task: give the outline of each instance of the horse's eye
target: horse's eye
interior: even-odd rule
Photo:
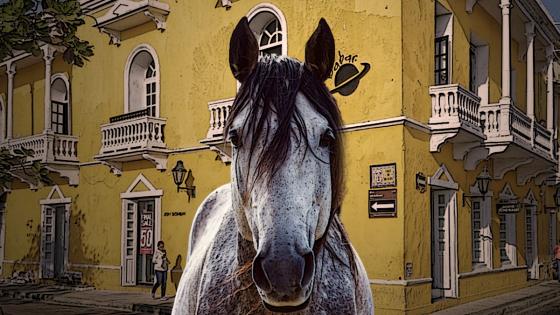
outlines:
[[[319,145],[322,147],[331,147],[335,140],[335,137],[333,132],[330,129],[323,133],[320,139]]]
[[[241,141],[238,133],[237,130],[230,130],[228,133],[228,137],[230,142],[232,143],[233,147],[240,147],[241,145]]]

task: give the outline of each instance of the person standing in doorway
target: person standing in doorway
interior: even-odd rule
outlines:
[[[159,286],[161,285],[161,300],[167,300],[167,297],[165,296],[167,275],[168,268],[169,262],[166,251],[164,246],[164,242],[160,240],[157,244],[157,248],[155,251],[152,261],[154,264],[154,268],[156,277],[156,281],[152,288],[151,295],[155,300],[155,294]]]
[[[554,248],[554,255],[556,270],[557,277],[559,282],[560,282],[560,244],[556,244]]]

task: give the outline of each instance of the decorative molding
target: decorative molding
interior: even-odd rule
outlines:
[[[489,149],[483,146],[479,146],[472,149],[468,152],[467,153],[465,158],[464,159],[464,169],[468,171],[470,171],[475,170],[478,163],[484,160],[488,157]]]
[[[75,268],[94,269],[101,269],[116,270],[120,270],[121,268],[121,266],[108,265],[101,265],[85,264],[73,263],[69,263],[69,268]]]
[[[109,35],[110,39],[110,44],[120,45],[121,39],[121,32],[131,29],[147,22],[153,22],[158,30],[163,31],[166,29],[166,22],[167,16],[170,12],[168,4],[155,0],[142,0],[138,1],[126,0],[118,0],[107,12],[106,14],[99,18],[94,26],[99,28],[103,32]]]
[[[445,164],[441,164],[440,168],[435,172],[433,176],[428,178],[428,184],[432,186],[434,186],[456,190],[458,189],[458,184],[454,181],[452,176],[446,167]],[[445,179],[441,179],[443,175],[447,178]]]
[[[533,162],[533,158],[519,158],[515,159],[513,158],[509,159],[503,158],[495,158],[493,165],[493,173],[494,179],[502,179],[507,172],[515,169],[519,167]]]
[[[109,167],[111,173],[117,176],[121,176],[122,174],[122,164],[121,162],[109,161],[97,161],[101,164]]]
[[[418,278],[418,279],[396,280],[374,279],[369,279],[369,283],[371,284],[380,285],[393,285],[408,286],[421,284],[430,283],[434,280],[431,278]]]
[[[476,4],[479,1],[477,0],[467,0],[465,9],[467,13],[471,14],[473,12],[473,8]]]
[[[489,274],[506,272],[527,269],[527,265],[518,266],[514,266],[509,264],[507,265],[503,265],[499,268],[493,269],[487,269],[485,268],[463,273],[460,273],[458,276],[459,279],[467,278],[475,276]]]

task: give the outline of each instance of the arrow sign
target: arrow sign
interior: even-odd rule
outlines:
[[[395,206],[393,202],[384,204],[382,203],[375,202],[371,207],[374,211],[378,211],[379,208],[379,210],[388,209],[394,209],[394,205]]]
[[[396,197],[397,189],[384,189],[382,190],[368,190],[368,210],[369,218],[382,217],[396,217],[397,204]]]

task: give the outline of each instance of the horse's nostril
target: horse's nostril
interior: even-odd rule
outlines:
[[[314,275],[314,270],[315,264],[314,255],[312,251],[309,252],[303,256],[304,260],[304,270],[302,279],[301,283],[301,287],[304,288],[311,283],[312,280]]]
[[[259,255],[256,256],[253,262],[253,266],[252,270],[253,280],[258,288],[264,291],[265,292],[270,292],[271,288],[271,286],[268,278],[263,268],[262,264],[263,260]]]

